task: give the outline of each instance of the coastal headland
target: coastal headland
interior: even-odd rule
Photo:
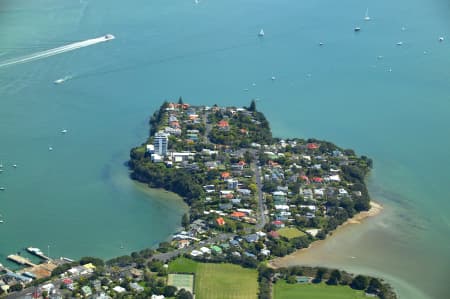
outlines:
[[[350,224],[356,224],[382,211],[381,205],[371,202],[365,180],[372,167],[372,160],[365,156],[358,156],[352,149],[345,149],[327,141],[297,138],[285,139],[272,137],[270,125],[263,113],[257,111],[255,100],[246,107],[191,106],[180,99],[176,102],[165,102],[150,118],[150,137],[142,144],[130,150],[130,178],[154,188],[158,188],[178,194],[190,208],[180,219],[182,228],[168,240],[160,243],[156,249],[146,249],[106,261],[92,257],[85,257],[77,261],[64,261],[44,277],[31,283],[39,286],[41,293],[65,289],[60,293],[69,296],[89,295],[102,292],[113,298],[126,294],[138,298],[163,295],[167,297],[192,298],[192,292],[200,299],[241,298],[289,298],[305,292],[313,292],[317,295],[337,292],[362,299],[366,294],[387,299],[395,299],[396,295],[392,288],[380,278],[348,273],[342,270],[305,266],[284,267],[280,262],[315,246]],[[23,287],[28,287],[32,278],[11,283],[11,291],[21,291]],[[226,286],[245,281],[247,293]],[[9,273],[10,278],[22,277]],[[42,285],[47,279],[53,282]]]

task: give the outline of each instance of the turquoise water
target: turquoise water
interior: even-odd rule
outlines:
[[[146,139],[148,115],[166,99],[177,99],[181,94],[187,102],[195,104],[211,103],[242,105],[257,97],[257,104],[270,120],[275,135],[309,137],[328,139],[375,158],[375,169],[370,181],[372,195],[386,206],[384,215],[361,226],[360,233],[344,234],[343,241],[333,245],[333,254],[321,258],[321,262],[383,275],[400,289],[402,298],[450,298],[450,291],[444,283],[449,274],[450,230],[448,169],[450,165],[448,132],[450,104],[450,4],[445,0],[358,1],[354,0],[204,1],[136,1],[132,3],[104,1],[1,1],[0,5],[0,63],[22,56],[110,33],[116,36],[115,40],[31,62],[0,68],[0,160],[5,165],[0,181],[7,189],[0,193],[0,211],[6,223],[0,225],[0,260],[5,264],[5,256],[31,244],[45,250],[49,244],[52,256],[96,255],[106,258],[153,245],[164,240],[179,226],[180,216],[186,208],[178,199],[164,192],[146,190],[127,179],[125,163],[130,148]],[[348,247],[342,244],[353,244],[352,255],[367,258],[355,261],[346,260]],[[51,82],[66,75],[72,78],[57,86]],[[367,7],[372,18],[370,22],[362,21]],[[262,40],[256,36],[262,27],[267,35]],[[352,32],[355,25],[363,28],[359,34]],[[442,44],[438,42],[439,35],[447,38]],[[59,132],[64,128],[69,132],[64,135]]]

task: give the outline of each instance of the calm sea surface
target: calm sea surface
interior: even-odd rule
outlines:
[[[10,266],[5,257],[28,246],[39,247],[53,256],[79,257],[90,254],[107,258],[156,245],[179,227],[180,217],[187,208],[179,199],[165,192],[148,190],[128,179],[128,170],[124,165],[131,147],[142,142],[148,134],[147,117],[165,100],[183,96],[185,101],[195,104],[247,105],[252,98],[259,99],[257,104],[270,120],[275,135],[285,137],[315,137],[329,140],[375,158],[375,168],[369,182],[372,196],[385,205],[385,212],[380,216],[335,235],[327,245],[291,262],[329,265],[382,276],[394,284],[404,299],[449,298],[450,253],[450,154],[450,3],[446,0],[371,0],[293,0],[202,0],[196,5],[193,0],[79,1],[42,0],[0,0],[0,161],[4,165],[0,178],[0,214],[0,262]],[[6,62],[42,51],[108,34],[115,34],[115,40],[29,62],[2,66]],[[56,85],[53,80],[68,77],[64,84]],[[256,36],[262,27],[267,35],[261,39]],[[372,21],[363,21],[367,7]],[[356,35],[353,28],[362,27]]]

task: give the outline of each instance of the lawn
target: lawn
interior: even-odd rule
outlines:
[[[243,268],[237,265],[227,264],[218,264],[202,263],[198,265],[195,281],[195,285],[196,299],[256,299],[258,290],[257,275],[257,271],[254,269],[249,269]]]
[[[298,237],[305,236],[306,234],[296,228],[292,228],[284,227],[286,228],[282,228],[277,231],[278,232],[280,236],[290,239]]]
[[[237,265],[227,264],[200,263],[184,258],[179,258],[169,263],[169,273],[195,273],[194,284],[196,299],[256,299],[258,290],[257,273],[256,269],[249,269],[243,268]]]
[[[303,299],[301,298],[310,299],[356,299],[367,298],[362,291],[357,291],[352,289],[348,286],[329,286],[325,284],[288,284],[284,281],[279,280],[274,286],[273,289],[273,299]]]
[[[181,257],[169,263],[169,267],[168,269],[169,273],[196,273],[197,269],[198,263],[190,259],[185,258]]]

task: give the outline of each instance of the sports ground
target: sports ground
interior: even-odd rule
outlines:
[[[247,269],[237,265],[229,264],[198,263],[184,258],[180,258],[169,264],[169,272],[188,273],[195,273],[194,285],[195,299],[256,299],[258,291],[257,272],[255,269]],[[186,283],[187,278],[180,276],[172,276],[172,279],[179,279],[180,284]],[[175,285],[176,281],[173,281],[173,284],[169,283],[169,285]]]

